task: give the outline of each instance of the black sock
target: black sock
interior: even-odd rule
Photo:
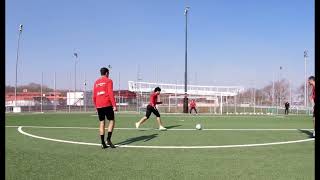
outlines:
[[[102,144],[105,143],[104,140],[104,135],[100,135],[101,139],[101,142]]]
[[[112,132],[108,132],[107,141],[110,141],[111,140]]]

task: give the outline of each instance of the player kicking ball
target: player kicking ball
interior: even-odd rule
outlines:
[[[136,128],[140,128],[138,127],[145,122],[150,116],[152,112],[157,118],[157,121],[159,126],[159,130],[168,130],[164,127],[163,126],[160,118],[160,114],[156,107],[157,104],[162,104],[162,102],[157,102],[158,97],[161,91],[162,90],[158,87],[157,86],[154,90],[154,91],[150,96],[150,102],[147,107],[146,114],[141,120],[135,123]]]

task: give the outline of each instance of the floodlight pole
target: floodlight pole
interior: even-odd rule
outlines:
[[[87,111],[87,104],[86,101],[87,103],[86,89],[86,84],[87,86],[86,79],[86,74],[84,74],[84,108],[86,113]]]
[[[281,69],[282,71],[282,66],[280,66],[279,77],[279,107],[283,106],[282,105],[281,98],[281,88],[282,90],[281,86],[282,88],[281,81],[282,76]]]
[[[18,105],[17,104],[17,72],[18,66],[19,50],[20,38],[22,33],[23,27],[22,23],[21,25],[20,23],[19,29],[18,44],[17,48],[16,61],[16,67],[15,72],[16,70],[15,75],[16,75],[15,80],[15,99],[14,106]]]
[[[76,91],[76,67],[78,55],[77,53],[74,53],[75,59],[76,57],[75,62],[75,76],[74,79],[75,77],[74,91],[75,93]],[[74,96],[75,96],[75,95],[74,94]]]
[[[120,71],[119,73],[119,78],[118,87],[119,85],[118,90],[118,100],[119,106],[118,107],[118,111],[120,111],[120,102],[121,104],[120,100],[121,102],[120,96],[121,98],[120,94],[121,96],[120,92],[121,94],[120,89]]]
[[[54,107],[55,113],[57,111],[57,107],[56,96],[56,72],[54,72]]]
[[[41,112],[43,112],[43,71],[41,74],[41,90],[40,88],[41,94]]]
[[[185,16],[185,94],[183,107],[183,111],[184,113],[188,113],[188,105],[187,88],[187,28],[188,16],[188,12],[190,7],[186,7],[185,10],[184,14]]]

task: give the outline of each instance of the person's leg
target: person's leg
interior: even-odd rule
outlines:
[[[115,125],[115,121],[114,112],[112,107],[108,107],[107,110],[107,119],[109,120],[108,127],[107,143],[107,146],[108,144],[111,148],[115,148],[115,147],[111,141],[111,139],[113,131]]]
[[[313,119],[314,130],[313,133],[313,137],[315,137],[315,116]]]
[[[103,108],[98,108],[97,111],[100,123],[99,121],[99,132],[101,140],[101,146],[103,149],[108,147],[106,146],[104,138],[105,134],[105,113]]]
[[[157,122],[159,126],[159,130],[168,130],[164,127],[163,126],[162,122],[160,118],[160,114],[157,109],[153,109],[153,113],[155,114],[157,118],[156,117],[157,121]]]
[[[111,148],[115,148],[115,147],[111,141],[111,139],[113,131],[115,125],[115,121],[113,120],[109,120],[108,129],[107,142],[107,146],[108,144]]]
[[[315,111],[316,109],[314,105],[313,108],[313,126],[314,128],[313,133],[313,137],[315,137],[315,113],[316,115]]]
[[[101,140],[102,145],[105,141],[104,142],[105,128],[105,120],[102,120],[101,122],[100,120],[99,129]]]
[[[198,114],[196,108],[193,109],[195,110],[196,114]]]
[[[105,143],[105,137],[104,139],[105,133],[105,120],[101,121],[100,122],[99,129],[100,133],[101,143],[101,148],[103,149],[107,148],[107,145]]]
[[[162,122],[160,118],[160,117],[155,118],[157,119],[157,124],[158,122],[159,127],[163,127]]]
[[[142,124],[149,118],[145,116],[139,120],[136,124],[136,128],[137,128]]]
[[[152,111],[152,107],[149,105],[148,104],[146,111],[146,115],[139,120],[139,121],[135,123],[136,128],[139,128],[140,125],[144,123],[147,119],[149,119],[150,116]]]

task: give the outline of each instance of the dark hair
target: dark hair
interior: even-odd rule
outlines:
[[[314,76],[310,76],[308,79],[308,80],[312,80],[315,81],[315,77]]]
[[[161,91],[161,88],[160,87],[156,87],[154,90],[154,92]]]
[[[109,75],[109,71],[106,67],[102,67],[100,70],[101,75],[106,75],[108,73]]]

